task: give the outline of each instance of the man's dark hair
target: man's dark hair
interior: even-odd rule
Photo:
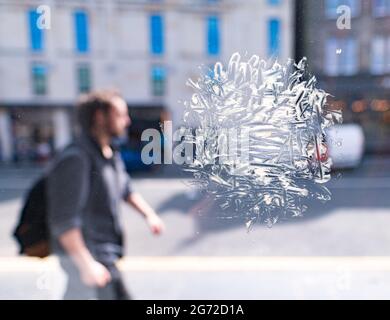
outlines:
[[[120,93],[116,90],[112,89],[103,89],[105,90],[100,90],[89,93],[82,96],[80,98],[77,105],[77,111],[78,121],[80,125],[82,130],[88,131],[92,128],[95,114],[98,110],[102,111],[107,114],[112,105],[112,100],[117,97],[121,97]]]

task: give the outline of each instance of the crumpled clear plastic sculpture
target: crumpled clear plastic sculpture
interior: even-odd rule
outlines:
[[[314,198],[324,201],[330,200],[331,194],[324,185],[330,178],[331,160],[327,153],[326,128],[342,121],[341,112],[329,110],[327,103],[327,93],[316,87],[316,78],[308,73],[306,57],[297,64],[290,60],[284,65],[275,62],[270,64],[253,55],[248,61],[243,61],[239,53],[234,53],[226,68],[219,61],[215,64],[214,69],[204,73],[195,81],[190,79],[187,83],[194,91],[191,100],[184,103],[184,126],[190,133],[185,136],[185,142],[194,148],[194,159],[185,165],[184,170],[192,172],[195,184],[214,196],[222,208],[235,207],[239,215],[245,218],[249,229],[254,222],[264,222],[270,227],[281,218],[287,218],[302,215],[306,208],[302,200],[306,198]]]

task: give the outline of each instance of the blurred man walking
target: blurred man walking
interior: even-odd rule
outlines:
[[[59,255],[61,265],[68,276],[68,283],[64,299],[116,299],[120,300],[131,299],[125,287],[120,273],[115,264],[123,255],[123,238],[119,215],[120,202],[124,200],[144,216],[149,227],[154,234],[161,234],[165,225],[140,194],[133,191],[130,177],[125,170],[119,154],[112,145],[113,139],[124,134],[131,123],[126,103],[117,92],[105,90],[91,93],[82,98],[78,105],[78,117],[81,129],[81,133],[76,142],[62,152],[55,162],[48,178],[47,186],[49,215],[48,220],[54,253]]]

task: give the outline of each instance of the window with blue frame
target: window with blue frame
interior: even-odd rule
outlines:
[[[154,14],[150,16],[150,38],[151,44],[150,42],[151,53],[156,55],[160,55],[164,53],[164,23],[162,15]]]
[[[41,63],[34,63],[32,66],[31,72],[32,82],[32,90],[35,95],[45,95],[47,92],[47,69],[45,65]]]
[[[30,37],[30,47],[33,52],[42,52],[44,48],[44,35],[43,30],[38,27],[38,20],[40,16],[40,14],[34,10],[30,10],[28,14],[29,21]]]
[[[355,17],[359,15],[361,10],[361,1],[359,0],[325,0],[325,14],[327,18],[333,19],[338,17],[340,15],[337,12],[338,7],[343,6],[347,6],[350,8],[352,17]]]
[[[333,18],[337,16],[337,8],[339,5],[339,1],[337,0],[325,0],[325,15],[329,18]]]
[[[77,66],[77,71],[78,89],[79,93],[86,93],[90,91],[91,89],[91,75],[90,66],[87,64],[81,64]]]
[[[357,39],[352,37],[342,38],[329,37],[325,42],[324,69],[327,75],[331,76],[335,76],[342,75],[347,76],[356,74],[359,70],[359,45]]]
[[[386,70],[386,37],[382,36],[375,36],[371,41],[371,70],[372,74],[383,74]]]
[[[207,51],[209,55],[218,55],[220,52],[220,47],[219,26],[219,21],[218,17],[215,16],[211,16],[207,18]]]
[[[268,23],[268,55],[271,56],[278,56],[280,52],[280,20],[278,19],[270,19]]]
[[[159,65],[153,65],[151,71],[152,96],[162,96],[165,94],[166,86],[166,72],[164,67]]]
[[[89,42],[88,21],[88,14],[84,11],[79,10],[79,11],[74,12],[74,19],[75,37],[75,41],[76,51],[80,53],[87,53],[89,50]]]
[[[373,9],[373,13],[375,17],[382,17],[390,15],[390,1],[388,0],[374,0],[372,3]]]

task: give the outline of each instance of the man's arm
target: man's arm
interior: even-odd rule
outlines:
[[[75,264],[79,271],[82,280],[86,285],[95,286],[104,286],[110,279],[110,275],[107,269],[99,263],[95,261],[85,244],[81,230],[82,225],[81,212],[87,198],[90,183],[89,178],[90,169],[87,160],[78,153],[72,153],[62,159],[51,172],[48,177],[47,193],[48,197],[48,210],[49,208],[48,220],[51,236],[57,240]]]
[[[94,259],[85,244],[80,229],[76,228],[73,228],[61,234],[58,239],[60,243],[64,249],[69,255],[76,265],[80,272],[80,276],[82,280],[86,285],[91,286],[95,286],[104,287],[111,279],[109,271],[101,264]]]
[[[140,213],[144,216],[153,234],[160,234],[165,228],[163,221],[162,221],[154,210],[145,200],[139,193],[135,192],[131,192],[127,197],[126,202],[128,203]]]

